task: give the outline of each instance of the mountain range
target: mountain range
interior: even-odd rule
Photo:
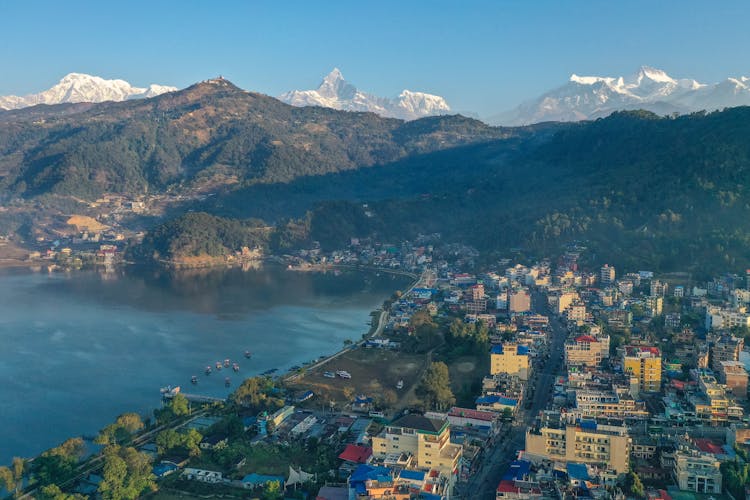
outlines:
[[[346,81],[338,68],[334,68],[323,80],[317,89],[311,90],[294,90],[281,94],[278,98],[285,103],[297,106],[319,106],[348,111],[358,111],[373,112],[381,116],[406,120],[411,120],[427,116],[446,114],[452,110],[444,98],[435,95],[407,90],[403,90],[396,98],[379,97],[359,90],[353,85]]]
[[[675,79],[662,70],[644,66],[629,77],[571,76],[567,83],[519,106],[512,110],[489,117],[487,121],[491,124],[513,126],[550,121],[569,121],[590,120],[606,116],[615,111],[642,109],[662,115],[688,113],[703,110],[709,111],[750,104],[750,77],[729,78],[716,84],[705,84],[692,79]]]
[[[176,87],[152,84],[145,88],[134,87],[129,83],[121,79],[108,80],[95,76],[78,73],[70,73],[62,78],[58,83],[49,89],[39,93],[22,96],[0,96],[0,110],[14,110],[41,104],[52,105],[66,103],[79,103],[83,102],[98,103],[108,101],[123,101],[128,99],[147,98],[178,90]]]

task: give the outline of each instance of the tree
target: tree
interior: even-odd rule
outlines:
[[[114,444],[104,449],[104,464],[101,482],[98,490],[104,500],[134,500],[140,497],[144,492],[155,489],[154,477],[151,471],[151,460],[149,456],[131,447],[121,447]]]
[[[129,440],[133,434],[144,428],[144,424],[140,416],[135,413],[126,413],[119,416],[115,422],[105,427],[96,438],[95,443],[104,445],[111,444],[123,443]]]
[[[455,404],[455,398],[450,387],[450,381],[448,368],[446,364],[442,362],[432,362],[423,375],[417,388],[416,392],[423,400],[427,407],[439,409],[444,409]]]
[[[170,409],[175,417],[190,415],[189,402],[185,396],[179,393],[175,394],[170,403]]]
[[[33,462],[32,467],[32,471],[36,479],[42,486],[54,483],[61,483],[69,479],[73,472],[75,466],[78,462],[84,451],[84,446],[82,438],[72,438],[67,440],[59,446],[46,451],[36,458]]]
[[[643,485],[639,476],[633,470],[626,475],[624,487],[626,492],[638,498],[645,498],[645,489]]]
[[[64,492],[55,484],[51,484],[41,488],[40,493],[37,498],[40,500],[86,500],[89,498],[80,494],[72,494]]]
[[[265,500],[275,500],[280,499],[283,497],[279,481],[270,481],[266,483],[264,488],[262,498]]]

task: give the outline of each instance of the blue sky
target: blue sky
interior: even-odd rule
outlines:
[[[221,74],[243,88],[275,95],[287,90],[314,88],[334,65],[359,89],[390,97],[405,88],[443,95],[455,110],[470,110],[485,116],[502,111],[565,82],[570,74],[628,75],[644,64],[660,68],[675,77],[689,77],[711,83],[729,76],[750,75],[750,28],[750,3],[743,1],[700,2],[690,1],[455,1],[335,1],[258,1],[132,0],[127,2],[83,1],[0,0],[0,95],[32,93],[48,88],[69,72],[84,72],[108,78],[122,78],[142,87],[150,82],[183,86]]]

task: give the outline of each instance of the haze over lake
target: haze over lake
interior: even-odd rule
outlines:
[[[0,464],[9,463],[13,456],[30,457],[75,435],[93,435],[122,412],[135,411],[148,416],[160,403],[159,387],[178,384],[186,391],[222,397],[239,385],[242,379],[272,368],[284,369],[339,350],[345,339],[358,339],[369,329],[369,313],[396,290],[409,286],[407,277],[354,272],[332,273],[296,273],[272,266],[261,270],[245,271],[238,269],[177,273],[149,270],[128,270],[106,275],[90,272],[54,275],[4,270],[0,275],[0,376],[2,380],[2,404],[0,408]],[[238,375],[228,368],[206,377],[204,368],[228,357],[241,365]],[[197,387],[190,384],[192,374],[200,377]],[[224,377],[231,376],[232,388],[225,388]],[[252,359],[244,359],[243,352],[252,351]]]

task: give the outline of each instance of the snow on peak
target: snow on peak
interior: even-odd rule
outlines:
[[[41,104],[58,104],[62,103],[120,101],[137,98],[146,98],[178,90],[174,87],[152,84],[147,88],[134,87],[124,80],[119,79],[107,80],[100,77],[81,73],[68,73],[57,84],[45,91],[24,96],[0,96],[0,109],[16,109]]]
[[[295,90],[287,92],[279,96],[279,100],[295,106],[319,106],[351,111],[370,111],[385,117],[392,117],[407,120],[449,112],[450,108],[444,98],[435,95],[405,90],[395,98],[388,98],[376,96],[360,91],[353,85],[347,82],[338,68],[334,68],[323,80],[316,90]]]
[[[712,110],[741,105],[750,105],[750,80],[745,77],[727,79],[715,84],[704,84],[692,79],[675,79],[662,70],[643,65],[630,77],[583,76],[572,74],[567,84],[552,90],[533,100],[523,103],[514,109],[490,118],[490,123],[504,125],[522,125],[547,121],[576,121],[606,116],[617,110],[644,109],[660,114],[684,113],[701,110]]]

